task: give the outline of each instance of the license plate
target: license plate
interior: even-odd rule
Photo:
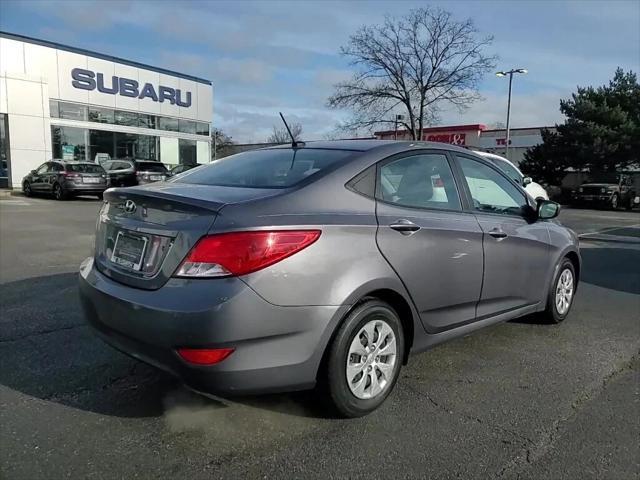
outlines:
[[[153,181],[162,181],[166,178],[162,175],[150,175],[150,180]]]
[[[83,183],[92,183],[92,184],[96,183],[100,183],[100,180],[102,179],[95,177],[83,177]]]
[[[120,231],[117,235],[112,254],[111,261],[117,264],[134,270],[139,271],[142,265],[147,243],[147,238],[130,234]]]

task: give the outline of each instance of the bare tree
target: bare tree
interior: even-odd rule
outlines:
[[[280,127],[273,126],[273,130],[271,134],[267,139],[267,143],[273,143],[278,144],[291,143],[291,137],[285,127],[278,128]],[[301,140],[302,130],[302,125],[298,123],[290,124],[291,133],[296,141]]]
[[[494,41],[492,36],[481,37],[470,18],[462,22],[454,20],[451,14],[439,8],[421,8],[410,11],[406,16],[399,18],[387,17],[382,25],[362,26],[341,51],[357,70],[351,80],[336,85],[334,94],[327,100],[330,108],[346,108],[353,111],[353,117],[341,126],[346,129],[351,130],[366,128],[370,131],[377,126],[395,123],[395,115],[404,114],[404,120],[398,123],[407,129],[413,139],[420,139],[422,128],[437,121],[443,105],[451,105],[462,111],[479,98],[478,85],[484,74],[494,66],[496,57],[485,55],[484,50]]]
[[[227,135],[221,130],[217,128],[213,127],[211,130],[211,136],[213,148],[212,149],[212,161],[229,155],[231,151],[231,147],[234,143],[231,137]]]

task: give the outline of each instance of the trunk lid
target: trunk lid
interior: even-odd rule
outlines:
[[[271,190],[183,184],[169,182],[135,187],[106,190],[104,197],[104,204],[99,214],[96,231],[95,262],[99,271],[116,281],[136,288],[155,289],[161,288],[173,274],[189,251],[201,237],[210,231],[220,210],[227,204],[261,198],[276,193]]]

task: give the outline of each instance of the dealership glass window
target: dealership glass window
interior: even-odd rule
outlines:
[[[196,131],[195,133],[199,135],[204,135],[209,136],[209,125],[208,123],[200,122],[196,122]]]
[[[178,119],[169,117],[158,117],[159,123],[158,128],[162,130],[172,131],[179,132],[179,123]]]
[[[59,110],[58,101],[56,100],[49,100],[50,110],[50,117],[55,118],[59,118]]]
[[[59,118],[66,119],[82,121],[87,121],[87,106],[63,102],[58,102],[58,113]]]
[[[97,163],[101,163],[115,157],[115,133],[106,131],[94,130],[89,130],[89,160]]]
[[[179,163],[189,165],[196,165],[197,159],[196,141],[190,140],[179,139]]]
[[[139,122],[138,117],[138,113],[131,112],[119,110],[115,110],[115,124],[118,125],[137,127]]]
[[[143,128],[155,129],[157,124],[156,120],[156,116],[153,115],[139,114],[139,125],[142,129]]]
[[[54,158],[86,161],[86,138],[87,130],[80,128],[52,125],[52,136],[53,156]]]
[[[157,137],[153,136],[122,133],[115,133],[115,150],[116,158],[126,158],[140,160],[158,160],[157,150]]]
[[[89,121],[93,122],[113,124],[114,122],[114,111],[111,109],[91,106],[89,109]]]
[[[195,134],[196,132],[196,123],[195,121],[180,119],[179,122],[179,131],[182,133]]]

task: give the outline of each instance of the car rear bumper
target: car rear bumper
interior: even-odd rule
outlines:
[[[281,307],[266,302],[238,278],[202,280],[170,279],[160,290],[146,291],[125,286],[112,280],[98,272],[91,258],[81,264],[79,280],[81,303],[87,320],[96,333],[107,343],[131,356],[176,375],[193,389],[218,394],[240,394],[300,390],[313,387],[324,350],[336,324],[343,314],[344,307],[322,306]],[[235,348],[234,353],[216,366],[200,366],[187,363],[176,352],[177,347],[204,348]]]
[[[104,192],[108,187],[106,183],[102,184],[86,184],[70,182],[65,182],[63,187],[67,192],[77,194],[96,194]]]

